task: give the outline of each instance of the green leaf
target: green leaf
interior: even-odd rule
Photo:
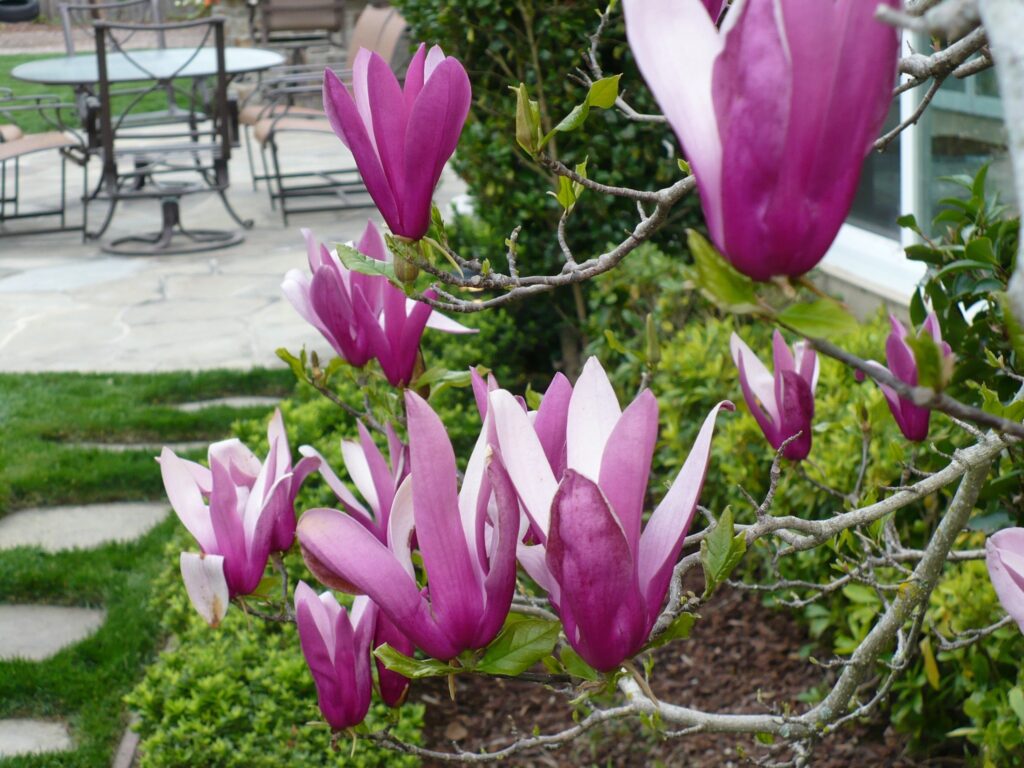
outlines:
[[[755,734],[755,738],[759,743],[767,745],[771,745],[775,743],[775,738],[773,734],[768,732],[759,732]]]
[[[918,234],[923,234],[917,222],[916,217],[912,214],[907,214],[897,218],[897,224],[902,228],[910,229],[912,231]]]
[[[590,681],[595,681],[600,679],[600,674],[586,663],[570,646],[566,645],[561,650],[559,656],[561,663],[569,674],[575,677]]]
[[[290,353],[286,348],[282,347],[275,351],[276,355],[289,366],[296,378],[301,381],[306,381],[306,372],[305,367],[301,360]]]
[[[991,239],[987,237],[979,237],[968,242],[965,248],[965,256],[970,260],[986,262],[989,266],[998,264],[998,260],[995,254],[993,244]]]
[[[548,192],[548,194],[553,196],[567,213],[571,211],[576,202],[576,197],[573,182],[567,177],[561,175],[558,179],[558,188],[556,192]]]
[[[354,248],[345,244],[336,244],[335,247],[341,262],[349,270],[362,274],[385,277],[392,282],[396,282],[394,267],[392,263],[374,259],[363,254]]]
[[[607,328],[603,330],[606,341],[611,349],[620,354],[629,356],[628,350],[623,346],[611,329]]]
[[[536,156],[540,148],[540,136],[541,132],[539,114],[539,108],[536,102],[530,100],[527,86],[521,82],[518,88],[512,88],[516,93],[516,141],[522,149],[532,156]]]
[[[419,660],[405,655],[385,643],[374,650],[374,654],[388,669],[411,679],[419,679],[433,677],[441,677],[457,673],[464,670],[434,659]]]
[[[609,109],[615,104],[619,91],[619,82],[622,74],[618,74],[613,76],[603,78],[593,83],[589,90],[587,100],[591,107],[595,107],[605,109]]]
[[[510,614],[506,620],[504,628],[485,650],[482,658],[476,666],[476,671],[498,675],[515,676],[525,671],[545,657],[551,654],[557,642],[561,626],[559,622],[514,614]]]
[[[992,293],[992,298],[996,301],[1001,311],[1002,317],[1010,342],[1015,354],[1018,366],[1024,362],[1024,319],[1017,317],[1013,310],[1008,294],[1004,291]]]
[[[924,669],[926,677],[929,683],[934,690],[940,690],[941,678],[934,654],[931,647],[930,638],[926,636],[920,641],[919,645],[922,655]]]
[[[684,174],[689,175],[691,172],[691,168],[688,162],[682,158],[677,159],[677,164],[679,168]]]
[[[1024,692],[1019,686],[1011,689],[1008,694],[1008,702],[1011,708],[1017,716],[1022,725],[1024,725]]]
[[[938,271],[931,279],[939,279],[949,274],[957,273],[976,270],[983,270],[989,272],[994,271],[994,265],[988,262],[972,259],[961,259],[950,263]]]
[[[735,270],[708,240],[695,230],[689,229],[687,233],[687,243],[694,260],[694,267],[688,270],[689,276],[707,297],[711,301],[724,310],[739,314],[751,313],[759,309],[753,281]]]
[[[528,383],[525,395],[525,397],[529,410],[538,410],[542,402],[542,394],[532,389],[532,385]]]
[[[731,508],[727,507],[721,514],[716,525],[705,539],[701,541],[701,561],[705,576],[706,586],[704,594],[705,599],[711,596],[718,585],[726,580],[746,552],[746,539],[743,533],[734,536],[734,522]]]
[[[778,315],[779,322],[789,326],[799,333],[810,338],[828,338],[842,336],[856,331],[858,327],[857,320],[837,303],[827,299],[820,299],[809,303],[801,303],[788,306]]]
[[[918,381],[918,386],[929,387],[937,391],[941,391],[945,382],[945,377],[943,372],[942,351],[929,333],[922,333],[917,335],[909,335],[904,339],[913,352],[917,369]]]
[[[665,631],[648,644],[647,648],[657,648],[677,639],[687,639],[690,635],[691,631],[697,620],[697,615],[690,613],[680,613],[673,621]]]
[[[282,593],[281,588],[282,583],[281,577],[277,572],[262,578],[256,588],[247,596],[263,600],[272,600],[280,597]]]

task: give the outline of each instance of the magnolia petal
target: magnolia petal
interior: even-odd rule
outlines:
[[[343,483],[320,453],[310,446],[300,446],[299,451],[303,456],[319,460],[319,473],[344,507],[346,512],[351,515],[369,530],[376,533],[378,528],[377,523],[371,513],[356,498]]]
[[[200,546],[204,552],[212,553],[217,551],[217,542],[208,508],[189,468],[186,461],[176,456],[173,451],[164,447],[158,460],[166,493],[173,509],[182,523]]]
[[[551,503],[557,490],[557,482],[539,439],[529,418],[512,395],[504,390],[497,390],[489,396],[489,413],[493,414],[496,434],[503,463],[534,526],[546,537],[548,533]]]
[[[341,440],[341,449],[344,463],[352,481],[362,496],[368,503],[377,520],[381,521],[381,505],[374,479],[364,448],[357,440]]]
[[[410,446],[411,472],[416,534],[428,579],[433,612],[449,637],[464,648],[471,647],[475,629],[484,607],[479,571],[470,560],[477,555],[470,547],[460,518],[455,457],[443,424],[427,403],[415,393],[407,391],[405,396]]]
[[[674,565],[692,521],[706,475],[710,458],[712,436],[717,416],[721,409],[734,410],[733,403],[723,400],[712,409],[703,424],[684,464],[666,495],[651,516],[641,536],[639,552],[639,583],[649,610],[649,616],[656,617],[665,595]]]
[[[416,645],[435,658],[450,659],[463,650],[454,645],[439,628],[416,584],[396,558],[379,540],[353,519],[334,510],[314,509],[303,514],[298,525],[297,534],[304,551],[315,558],[318,568],[352,586],[361,594],[367,594]]]
[[[645,389],[623,413],[610,436],[601,464],[599,485],[624,530],[630,551],[636,553],[639,543],[643,511],[652,459],[658,431],[658,406],[656,398],[649,389]]]
[[[603,368],[595,356],[587,360],[580,376],[575,385],[568,409],[566,433],[567,466],[585,475],[593,481],[598,479],[605,447],[621,415],[621,411],[616,394]]]
[[[407,476],[396,491],[388,524],[386,544],[402,567],[414,582],[416,577],[412,557],[412,541],[415,524],[412,489],[412,476]]]
[[[479,329],[468,327],[437,311],[433,310],[429,316],[425,327],[442,332],[456,334],[471,334],[478,333]],[[414,299],[407,299],[407,303],[406,307],[407,313],[411,313],[417,303]]]
[[[558,373],[553,378],[544,395],[534,421],[534,427],[549,463],[556,476],[560,476],[565,467],[566,437],[569,405],[573,391],[572,385],[563,374]]]
[[[1012,528],[1002,530],[990,536],[986,542],[986,563],[991,581],[1002,606],[1024,632],[1024,528]]]
[[[551,528],[546,549],[548,568],[561,587],[560,609],[570,644],[593,667],[602,671],[614,669],[624,660],[638,651],[646,639],[646,607],[637,579],[636,558],[618,520],[598,486],[586,477],[569,468],[560,484],[552,506]]]
[[[370,56],[367,69],[367,85],[370,110],[378,155],[390,188],[394,192],[399,211],[399,220],[405,225],[404,208],[408,190],[403,154],[407,131],[410,125],[424,125],[410,121],[401,87],[393,71],[380,55],[374,52]],[[396,230],[392,227],[395,234],[404,234],[404,226]]]
[[[365,125],[353,97],[332,71],[327,68],[324,78],[324,102],[325,112],[335,133],[350,149],[369,193],[381,214],[393,230],[400,226],[399,209],[378,155],[374,137],[367,131],[372,129]]]
[[[485,608],[475,643],[477,647],[485,647],[498,634],[509,612],[515,588],[516,574],[516,554],[520,514],[519,505],[515,490],[506,470],[496,458],[492,457],[487,466],[487,473],[497,506],[497,518],[490,544],[488,571],[484,582]]]
[[[702,0],[623,0],[627,36],[634,56],[647,84],[676,134],[687,158],[698,178],[700,193],[709,228],[715,241],[721,243],[721,185],[722,147],[712,99],[712,70],[724,43]],[[735,15],[735,8],[726,18]]]
[[[217,627],[227,612],[230,598],[228,586],[224,572],[224,560],[223,556],[182,552],[180,556],[180,569],[189,599],[195,609],[211,627]]]

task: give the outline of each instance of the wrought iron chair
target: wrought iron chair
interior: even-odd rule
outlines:
[[[138,54],[123,47],[123,41],[141,30],[141,26],[97,21],[95,28],[99,80],[100,152],[103,164],[102,178],[94,200],[109,201],[109,208],[99,230],[86,232],[89,237],[100,237],[106,232],[119,202],[138,199],[159,200],[163,217],[159,232],[122,238],[103,244],[104,251],[126,255],[141,255],[197,252],[230,246],[243,241],[238,231],[184,229],[181,221],[180,198],[200,192],[215,192],[234,221],[246,229],[253,225],[236,214],[225,194],[229,184],[228,167],[232,143],[232,112],[227,93],[223,18],[145,26],[153,32],[157,26],[164,31],[198,28],[203,30],[202,40],[169,71],[151,72]],[[188,90],[175,86],[176,94],[189,93],[188,110],[193,117],[187,124],[132,126],[131,119],[147,94],[161,91],[169,85],[187,81],[192,84]],[[129,63],[153,81],[125,106],[116,107],[108,68],[116,55],[121,66]],[[203,53],[214,56],[216,67],[208,89],[199,78],[183,76],[192,62]]]
[[[98,21],[126,24],[160,24],[163,20],[161,14],[159,0],[98,0],[94,2],[72,0],[58,5],[66,52],[69,57],[76,54],[76,32],[90,40],[94,39],[93,25]],[[166,38],[163,30],[157,29],[152,32],[155,41],[144,40],[143,34],[138,34],[138,40],[146,47],[152,47],[154,41],[158,48],[166,48]],[[128,45],[131,40],[126,36],[123,44]],[[139,33],[144,33],[148,31],[140,28]]]
[[[74,115],[74,105],[62,102],[51,94],[14,96],[10,89],[0,88],[0,236],[83,230],[85,224],[67,225],[66,204],[67,162],[72,162],[83,168],[83,195],[88,187],[86,153],[82,138],[68,127],[64,117]],[[61,171],[59,197],[59,206],[34,207],[25,211],[21,199],[21,160],[29,155],[55,150],[59,154]],[[59,225],[43,228],[8,230],[7,221],[59,216]],[[50,130],[28,134],[17,124],[28,115],[40,115]]]
[[[344,41],[346,21],[345,0],[247,0],[249,11],[250,34],[254,44],[267,47],[290,50],[293,63],[305,62],[305,51],[318,44],[334,47],[341,47]]]
[[[260,146],[263,174],[252,173],[254,180],[267,180],[271,207],[279,205],[285,225],[290,215],[373,205],[354,165],[328,170],[284,170],[289,161],[280,140],[285,135],[307,133],[333,133],[320,105],[324,67],[306,68],[292,66],[263,79],[259,112],[242,110],[242,122],[251,121],[252,136],[245,135],[252,168],[251,140]],[[350,81],[354,58],[360,47],[372,50],[389,62],[397,72],[409,61],[408,24],[394,7],[368,5],[357,20],[343,68],[334,70],[343,81]],[[327,203],[290,205],[289,200],[332,197],[333,201]]]

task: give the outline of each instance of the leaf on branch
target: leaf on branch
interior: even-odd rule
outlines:
[[[397,283],[393,264],[366,256],[353,247],[343,244],[336,244],[335,247],[340,260],[347,269],[362,274],[374,276],[383,276],[393,283]]]
[[[695,230],[689,229],[687,233],[687,243],[694,260],[694,266],[686,270],[689,277],[708,299],[723,310],[739,314],[748,314],[759,310],[753,281],[735,270],[708,240]]]
[[[411,679],[419,679],[431,677],[440,677],[458,673],[464,670],[434,659],[419,660],[405,655],[385,643],[374,650],[374,655],[390,670]]]
[[[592,108],[608,109],[613,106],[618,96],[618,88],[621,74],[600,79],[592,84],[584,101],[576,106],[546,135],[541,139],[538,146],[541,149],[549,142],[556,132],[571,132],[579,129],[586,121]],[[519,109],[517,103],[517,140],[518,138]],[[521,84],[520,89],[526,89]]]
[[[822,299],[811,302],[789,305],[779,313],[778,320],[808,338],[828,338],[840,336],[856,331],[858,327],[857,320],[837,303],[827,299]]]
[[[930,638],[926,636],[920,641],[919,646],[922,656],[925,674],[930,686],[935,690],[939,690],[941,682],[939,670],[936,661],[930,642]]]
[[[532,157],[536,156],[542,147],[540,113],[538,103],[530,99],[525,83],[520,83],[518,88],[513,89],[517,94],[516,113],[516,140],[520,147]]]
[[[918,335],[909,335],[904,339],[913,352],[917,368],[918,382],[919,386],[929,387],[938,392],[942,390],[948,381],[943,360],[942,351],[931,335],[927,333],[922,333]]]
[[[282,347],[275,351],[276,355],[289,366],[296,378],[301,381],[306,381],[306,371],[303,361],[291,354],[286,348]]]
[[[673,621],[664,632],[657,637],[646,646],[647,650],[660,647],[674,640],[688,638],[697,619],[697,615],[692,613],[680,613]]]
[[[595,681],[600,679],[600,674],[583,660],[570,646],[566,645],[561,650],[559,656],[561,662],[566,671],[572,676],[590,681]]]
[[[485,650],[482,658],[475,668],[479,672],[496,675],[515,676],[525,671],[545,657],[551,654],[557,642],[561,626],[558,622],[513,614],[507,618],[503,629]]]
[[[719,584],[726,580],[746,552],[746,536],[742,533],[734,535],[734,523],[732,510],[727,507],[721,514],[716,525],[705,539],[701,540],[701,561],[705,576],[706,586],[703,598],[706,599],[711,596]]]

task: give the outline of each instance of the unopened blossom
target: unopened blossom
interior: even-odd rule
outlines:
[[[296,622],[303,654],[316,684],[319,706],[325,720],[336,731],[356,726],[364,720],[369,709],[372,695],[372,677],[370,663],[371,645],[378,608],[365,596],[355,597],[350,614],[328,591],[319,596],[304,582],[298,582],[295,591]]]
[[[308,445],[300,447],[300,454],[320,460],[319,471],[346,513],[362,525],[386,546],[391,510],[396,492],[409,471],[408,448],[400,440],[390,425],[385,426],[390,458],[385,458],[362,423],[358,422],[359,440],[342,440],[342,456],[348,475],[362,497],[362,501],[354,495],[317,451]],[[390,706],[396,706],[403,701],[409,686],[409,679],[388,669],[377,659],[379,685],[382,699]],[[383,614],[379,614],[376,621],[373,642],[375,648],[385,643],[406,655],[412,655],[414,648],[412,642]],[[314,574],[331,586],[331,575],[316,568]],[[337,586],[344,589],[347,585],[343,583]]]
[[[886,347],[886,354],[889,371],[899,380],[910,386],[918,386],[918,370],[913,351],[906,340],[910,332],[894,314],[890,318],[892,330],[887,338]],[[927,408],[918,406],[908,399],[901,397],[892,387],[879,383],[895,420],[906,438],[919,443],[927,438],[931,411]],[[943,342],[937,316],[931,311],[922,326],[920,334],[928,333],[938,346],[945,361],[951,361],[953,353],[948,343]]]
[[[407,390],[405,397],[409,437],[410,475],[398,489],[391,508],[386,545],[361,522],[337,510],[317,509],[306,512],[299,521],[298,536],[308,565],[321,581],[370,596],[394,625],[428,655],[441,659],[452,659],[465,650],[485,647],[501,629],[510,607],[515,581],[515,555],[520,513],[513,488],[502,466],[491,460],[486,423],[468,462],[460,490],[454,453],[443,424],[424,399]],[[411,551],[414,533],[428,583],[425,592],[418,586]]]
[[[798,437],[787,445],[783,453],[786,458],[798,461],[806,458],[810,451],[812,440],[811,429],[814,413],[814,395],[819,373],[819,362],[815,352],[803,341],[795,342],[791,352],[780,332],[776,330],[773,336],[773,351],[774,373],[770,372],[735,332],[731,335],[730,346],[733,359],[738,369],[741,387],[748,407],[771,446],[777,450],[785,441],[800,433]]]
[[[361,48],[354,61],[351,93],[330,69],[325,70],[323,95],[325,112],[335,132],[351,151],[368,192],[393,233],[417,241],[426,234],[430,224],[432,196],[445,164],[456,148],[471,102],[470,81],[461,63],[435,46],[428,51],[421,43],[408,68],[403,88],[384,59],[375,53]]]
[[[707,0],[624,0],[627,34],[639,67],[679,140],[696,177],[709,232],[717,246],[739,271],[757,280],[804,274],[822,260],[850,209],[864,161],[880,131],[889,107],[897,70],[898,32],[874,18],[878,5],[898,6],[900,0],[735,0],[726,12],[720,30],[715,27],[718,8]]]
[[[691,523],[706,473],[715,418],[720,408],[733,408],[730,402],[719,403],[705,419],[685,464],[644,528],[642,518],[658,425],[658,406],[654,395],[646,389],[623,412],[606,374],[595,357],[589,360],[569,397],[560,386],[541,401],[549,410],[531,417],[508,391],[498,390],[490,395],[488,417],[494,419],[497,448],[540,543],[519,546],[519,561],[534,580],[546,590],[563,623],[568,641],[586,662],[600,671],[610,671],[643,648],[660,612],[683,541]]]
[[[990,579],[1002,606],[1017,624],[1024,633],[1024,528],[1016,527],[1002,530],[988,537],[986,544],[986,563]]]
[[[337,254],[318,242],[311,231],[303,229],[311,275],[307,276],[298,270],[289,270],[281,286],[285,296],[302,317],[320,332],[337,354],[354,367],[362,367],[371,359],[376,358],[390,384],[400,386],[408,384],[413,375],[420,343],[425,327],[451,333],[476,333],[475,329],[468,328],[435,311],[427,304],[410,299],[383,276],[369,275],[351,271],[344,266]],[[391,262],[391,256],[380,233],[372,222],[368,223],[356,250],[377,261]]]
[[[180,458],[165,446],[159,459],[165,490],[176,514],[200,546],[201,553],[183,552],[180,561],[183,579],[192,604],[210,625],[216,626],[225,614],[231,597],[249,594],[258,587],[274,544],[290,546],[295,528],[293,503],[302,480],[319,463],[315,458],[305,459],[293,469],[279,411],[272,420],[268,433],[270,446],[267,458],[262,462],[236,438],[211,444],[208,453],[209,468]]]

